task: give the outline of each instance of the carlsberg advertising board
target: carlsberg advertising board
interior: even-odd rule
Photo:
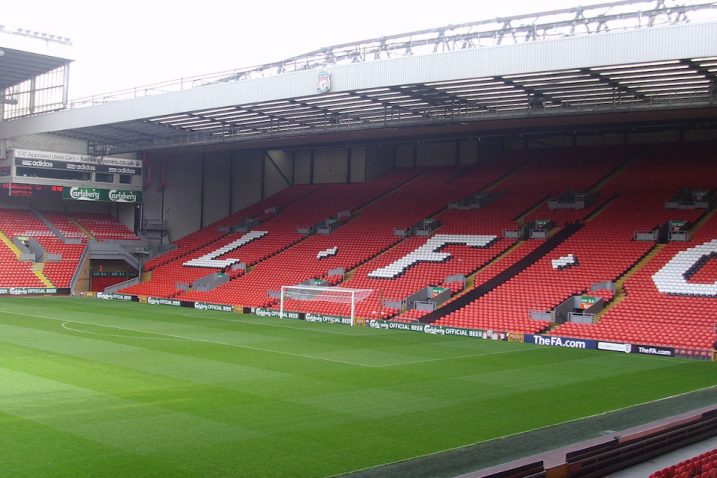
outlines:
[[[123,190],[82,187],[63,187],[63,199],[71,200],[111,202],[122,203],[138,203],[142,202],[142,191]]]

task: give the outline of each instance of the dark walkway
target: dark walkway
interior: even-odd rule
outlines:
[[[658,422],[664,422],[669,418],[684,414],[693,415],[696,410],[717,405],[717,386],[707,389],[657,401],[554,426],[426,456],[407,461],[382,466],[345,475],[354,478],[402,477],[411,478],[448,477],[477,478],[490,472],[544,459],[546,467],[563,462],[567,449],[579,449],[593,442],[602,442],[607,437],[620,436],[653,426]]]

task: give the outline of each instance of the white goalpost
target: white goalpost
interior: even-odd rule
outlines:
[[[356,289],[336,287],[327,287],[304,285],[296,286],[282,286],[280,294],[280,309],[279,318],[284,319],[284,312],[285,298],[301,301],[328,302],[346,304],[350,304],[350,323],[352,327],[355,323],[356,304],[368,297],[374,291],[370,289]]]

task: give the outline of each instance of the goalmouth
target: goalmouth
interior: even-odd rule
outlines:
[[[284,310],[285,298],[302,301],[327,302],[345,304],[350,304],[350,322],[351,326],[355,326],[355,318],[356,304],[367,298],[374,291],[371,289],[358,289],[335,287],[328,287],[304,285],[298,286],[282,286],[280,294],[280,311],[279,316],[282,320],[284,316]]]

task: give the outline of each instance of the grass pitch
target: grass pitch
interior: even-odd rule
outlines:
[[[551,348],[501,342],[252,317],[179,308],[68,298],[3,298],[0,307],[0,476],[134,476],[238,476],[328,476],[463,446],[712,386],[717,384],[717,364],[623,354]]]

